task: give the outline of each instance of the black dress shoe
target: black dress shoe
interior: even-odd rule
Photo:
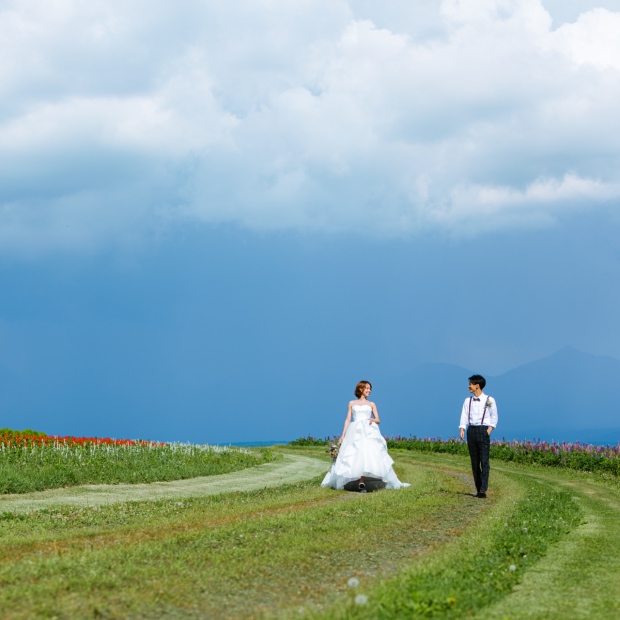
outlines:
[[[487,497],[486,492],[478,492],[476,495],[477,498],[485,498]]]

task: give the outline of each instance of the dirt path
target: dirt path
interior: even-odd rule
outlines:
[[[165,498],[195,495],[210,495],[227,492],[247,491],[310,479],[327,471],[330,463],[324,458],[317,458],[301,455],[285,454],[282,460],[230,473],[175,481],[144,484],[88,485],[49,490],[35,493],[6,495],[0,497],[0,513],[5,512],[21,513],[58,505],[87,506],[107,504],[136,500],[156,500]]]

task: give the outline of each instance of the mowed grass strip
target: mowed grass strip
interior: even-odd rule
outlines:
[[[366,588],[363,584],[351,590],[348,603],[335,606],[330,611],[314,615],[323,618],[401,618],[406,617],[459,618],[477,615],[490,605],[508,596],[530,568],[548,552],[550,547],[582,523],[583,512],[571,493],[558,486],[553,480],[534,478],[517,468],[504,468],[503,472],[494,471],[492,477],[494,493],[497,501],[459,540],[445,546],[429,556],[422,557],[395,577],[383,581],[374,587]],[[459,457],[420,456],[418,460],[443,466],[458,465]]]
[[[5,618],[56,617],[60,618],[121,617],[257,617],[300,609],[325,609],[331,602],[347,599],[347,579],[355,576],[364,584],[374,584],[381,575],[396,574],[423,551],[447,544],[494,506],[468,497],[468,483],[448,472],[404,458],[397,473],[413,485],[407,490],[366,494],[351,494],[319,488],[320,479],[261,491],[175,501],[130,503],[94,510],[13,516],[2,522],[2,543],[7,545],[0,573],[0,604]]]

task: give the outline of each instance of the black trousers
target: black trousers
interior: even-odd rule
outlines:
[[[487,431],[488,426],[473,426],[469,425],[467,429],[467,441],[470,457],[475,485],[478,492],[486,492],[488,488],[488,482],[490,467],[489,460],[490,442],[490,438]]]

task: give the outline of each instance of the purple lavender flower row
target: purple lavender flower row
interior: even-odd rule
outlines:
[[[536,464],[557,467],[564,467],[581,471],[604,472],[620,476],[620,444],[602,446],[577,442],[549,442],[538,440],[509,441],[503,440],[492,440],[490,454],[491,458],[523,464]],[[444,440],[440,438],[425,438],[397,436],[385,438],[389,448],[422,452],[432,452],[468,455],[467,444],[454,437]],[[321,446],[338,439],[328,437],[321,439],[309,436],[289,443],[294,446]]]

